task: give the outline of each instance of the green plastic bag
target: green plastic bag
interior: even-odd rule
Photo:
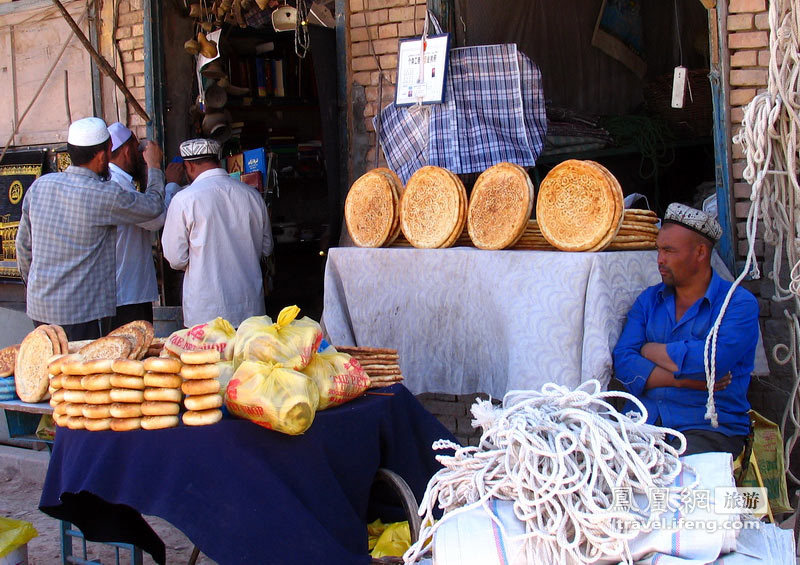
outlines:
[[[0,516],[0,558],[4,557],[38,535],[38,533],[31,523]]]

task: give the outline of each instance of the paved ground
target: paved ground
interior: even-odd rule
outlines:
[[[59,522],[38,510],[38,504],[46,471],[47,453],[0,446],[0,515],[32,522],[40,535],[29,542],[29,565],[53,565],[61,562],[60,545]],[[181,532],[163,520],[153,517],[145,517],[165,543],[167,552],[167,563],[172,564],[187,563],[194,545]],[[89,559],[97,559],[106,564],[115,563],[115,553],[112,547],[101,544],[88,543]],[[213,561],[201,555],[197,563],[203,565],[213,564]],[[155,563],[148,554],[144,554],[144,564]],[[76,553],[80,548],[76,541],[74,546]],[[123,553],[120,563],[127,563]]]

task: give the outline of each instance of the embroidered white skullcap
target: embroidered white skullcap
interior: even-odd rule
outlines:
[[[132,131],[125,126],[120,122],[116,122],[108,126],[108,131],[111,137],[112,143],[111,150],[115,151],[130,139],[132,135]]]
[[[75,121],[69,126],[67,143],[76,146],[89,147],[105,142],[109,137],[109,132],[105,123],[102,119],[94,117],[89,117]]]
[[[714,217],[703,211],[678,203],[672,203],[668,207],[665,213],[663,222],[677,224],[702,235],[713,242],[717,242],[722,235],[722,229],[720,224]]]
[[[185,160],[192,160],[206,158],[210,157],[219,158],[219,154],[221,147],[217,141],[210,139],[198,138],[185,141],[180,145],[180,155]]]

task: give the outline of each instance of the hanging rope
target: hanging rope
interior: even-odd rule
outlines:
[[[754,247],[760,220],[764,223],[763,241],[775,248],[772,270],[768,275],[773,281],[775,292],[771,299],[777,302],[792,301],[794,312],[785,311],[791,340],[788,346],[779,344],[773,348],[772,355],[779,364],[791,364],[794,377],[792,400],[787,404],[782,421],[782,431],[785,441],[785,460],[789,477],[796,483],[800,482],[788,469],[791,452],[800,434],[800,413],[798,352],[800,300],[800,215],[797,208],[800,189],[797,164],[800,130],[798,95],[800,91],[800,12],[791,0],[773,0],[769,3],[770,55],[767,90],[755,96],[745,109],[741,130],[732,140],[742,145],[747,162],[743,177],[752,186],[750,199],[752,203],[747,220],[748,252],[744,270],[733,284],[706,344],[705,352],[707,383],[711,392],[715,375],[714,357],[719,326],[732,293],[751,268],[754,278],[760,277]],[[781,282],[783,261],[787,261],[790,267],[787,286]],[[792,437],[786,437],[786,421],[790,418],[793,425]],[[708,410],[713,413],[713,396],[710,391]]]
[[[545,384],[541,391],[511,391],[505,396],[502,407],[496,407],[489,401],[478,400],[472,408],[473,426],[484,429],[478,447],[462,447],[445,440],[434,443],[434,449],[455,449],[455,455],[435,457],[444,466],[429,482],[419,510],[423,525],[417,541],[403,556],[405,563],[413,563],[431,548],[434,533],[445,521],[480,504],[502,530],[488,505],[490,499],[513,501],[515,516],[525,523],[524,545],[525,563],[592,563],[603,557],[613,556],[628,564],[632,561],[627,542],[638,534],[638,529],[629,526],[634,522],[645,524],[652,513],[647,504],[639,504],[632,495],[622,506],[617,499],[620,489],[629,489],[632,494],[647,494],[658,488],[666,489],[670,497],[675,497],[680,489],[671,487],[683,467],[677,456],[685,449],[685,438],[679,432],[646,424],[647,411],[638,399],[626,392],[602,391],[599,381],[591,380],[574,390],[551,383]],[[631,400],[642,413],[621,414],[607,401],[613,398]],[[444,510],[444,517],[434,525],[433,510],[437,505]],[[677,449],[666,442],[666,435],[677,437],[681,444]]]

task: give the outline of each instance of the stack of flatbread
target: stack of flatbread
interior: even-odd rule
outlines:
[[[659,220],[655,212],[639,209],[629,209],[624,211],[622,224],[618,233],[606,250],[644,250],[655,249],[655,244],[658,231],[657,223]]]
[[[402,182],[394,172],[386,168],[377,168],[368,172],[355,181],[348,192],[345,204],[345,220],[352,239],[357,246],[374,248],[391,245],[400,233],[400,226],[398,208],[403,189]]]
[[[48,399],[48,389],[50,378],[47,369],[49,361],[61,355],[76,354],[76,359],[82,361],[124,359],[142,359],[151,349],[154,338],[153,325],[146,321],[134,321],[110,332],[108,336],[93,340],[69,342],[63,328],[57,325],[41,325],[28,334],[20,345],[14,361],[15,387],[18,397],[25,402],[37,403]],[[0,370],[10,363],[11,354],[3,350],[0,360]]]
[[[522,235],[518,241],[513,245],[512,249],[517,250],[531,250],[554,251],[556,250],[544,237],[539,229],[537,220],[533,219],[528,221]]]
[[[371,383],[370,388],[377,388],[386,387],[404,380],[399,364],[399,356],[397,350],[385,348],[357,347],[334,346],[338,352],[345,353],[357,359],[369,378]]]
[[[464,185],[458,177],[446,169],[433,166],[425,166],[416,171],[408,181],[400,203],[400,218],[401,228],[406,240],[418,248],[447,248],[453,246],[463,233],[466,221],[468,199]]]
[[[624,207],[622,188],[616,178],[603,166],[592,161],[567,160],[554,167],[541,183],[536,206],[536,217],[543,236],[552,245],[561,251],[601,251],[611,243],[621,226]]]
[[[467,225],[471,242],[480,249],[496,250],[511,247],[522,237],[533,208],[534,198],[534,187],[526,171],[521,166],[503,161],[487,169],[476,180],[469,202]]]

